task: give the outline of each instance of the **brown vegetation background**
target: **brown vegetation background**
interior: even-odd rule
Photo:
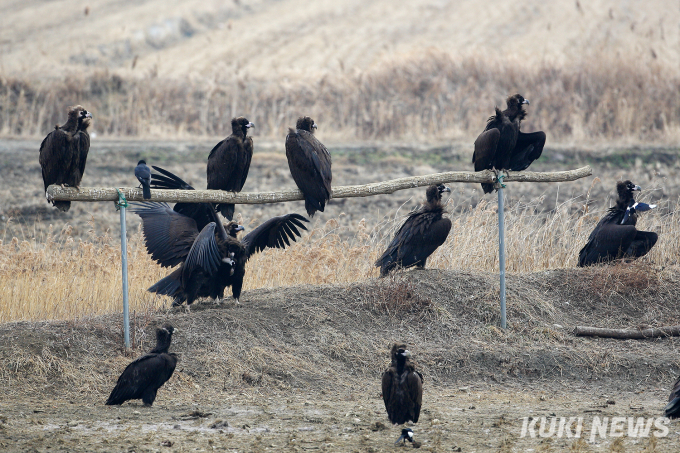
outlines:
[[[301,2],[296,0],[151,2],[111,1],[67,9],[59,2],[1,2],[5,19],[0,31],[0,135],[41,136],[63,119],[66,106],[80,102],[95,113],[94,132],[106,136],[177,137],[226,135],[231,117],[244,114],[257,125],[256,135],[279,139],[300,113],[315,116],[327,140],[397,139],[438,140],[475,137],[496,105],[502,105],[506,95],[519,91],[532,102],[525,130],[544,129],[551,141],[676,142],[680,134],[680,39],[679,35],[680,9],[661,1],[544,2],[536,0],[521,3],[435,0],[400,4],[396,9],[390,0]]]

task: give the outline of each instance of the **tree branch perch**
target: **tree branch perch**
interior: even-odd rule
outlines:
[[[401,178],[382,182],[360,185],[332,187],[332,198],[364,197],[382,194],[390,194],[396,191],[437,184],[454,182],[473,183],[495,183],[495,174],[489,170],[479,172],[456,171],[419,176]],[[259,204],[304,200],[303,194],[297,189],[293,189],[276,192],[263,192],[259,193],[245,192],[235,193],[216,190],[167,190],[151,189],[151,201],[164,202],[214,203]],[[118,201],[118,195],[115,188],[82,187],[78,189],[52,185],[47,188],[47,195],[50,200],[95,202],[102,201]],[[503,178],[503,182],[564,182],[577,180],[591,175],[593,170],[588,166],[573,170],[556,172],[509,172],[508,176]],[[128,201],[145,201],[140,188],[120,188]]]

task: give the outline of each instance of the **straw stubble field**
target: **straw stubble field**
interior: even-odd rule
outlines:
[[[667,438],[588,439],[520,439],[522,416],[657,416],[679,367],[674,338],[640,342],[573,338],[569,329],[576,325],[626,326],[680,324],[674,298],[678,291],[677,171],[679,166],[676,149],[579,149],[563,147],[548,148],[535,170],[567,169],[590,163],[595,177],[567,184],[513,184],[507,189],[509,331],[498,330],[495,198],[482,199],[478,186],[456,184],[448,206],[454,225],[450,238],[429,262],[430,270],[408,272],[380,281],[372,264],[405,214],[423,198],[423,188],[363,199],[334,200],[310,225],[310,232],[289,249],[263,252],[249,261],[246,287],[239,307],[228,299],[220,307],[208,302],[194,304],[191,313],[168,307],[169,300],[151,297],[144,289],[167,272],[154,264],[145,253],[136,215],[128,218],[134,350],[126,355],[121,346],[118,216],[111,203],[76,203],[68,214],[57,213],[44,202],[34,141],[3,141],[1,175],[5,227],[0,248],[1,343],[0,445],[7,449],[74,451],[227,449],[241,451],[388,451],[399,430],[389,428],[381,406],[379,382],[390,340],[410,343],[426,378],[423,420],[413,428],[427,451],[523,451],[529,447],[546,451],[668,451],[679,444],[673,425]],[[659,203],[659,209],[642,217],[639,227],[660,232],[659,245],[641,262],[587,270],[574,270],[577,251],[611,200],[613,183],[624,176],[644,187],[643,199]],[[363,145],[332,145],[335,184],[346,185],[469,167],[469,145],[413,146],[368,143]],[[132,169],[140,156],[176,172],[198,187],[204,186],[204,157],[212,142],[94,142],[83,185],[134,185]],[[177,371],[151,410],[134,405],[110,409],[101,405],[126,362],[150,347],[154,326],[167,320],[180,329],[173,347],[182,357]],[[245,191],[293,187],[280,144],[260,143]],[[236,212],[249,230],[270,216],[304,209],[301,202],[265,206],[239,206]]]

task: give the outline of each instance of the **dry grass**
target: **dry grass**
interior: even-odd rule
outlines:
[[[118,241],[107,236],[75,241],[70,235],[70,227],[60,232],[30,239],[4,238],[0,246],[0,323],[15,320],[70,319],[118,311],[120,306],[120,262]],[[363,220],[351,228],[357,234],[350,240],[342,240],[336,219],[314,230],[286,250],[268,249],[249,260],[244,289],[248,290],[305,284],[350,283],[377,277],[379,273],[373,264],[404,219],[399,216],[369,229]],[[603,212],[596,211],[583,215],[582,206],[573,199],[547,214],[534,213],[531,205],[517,204],[508,208],[506,215],[507,270],[512,273],[529,274],[545,270],[575,267],[579,250]],[[610,266],[590,273],[592,280],[587,284],[605,300],[611,292],[640,291],[655,285],[660,277],[657,269],[677,265],[680,254],[680,233],[677,204],[670,204],[643,216],[637,227],[659,233],[659,243],[643,261],[647,271],[631,271],[625,266]],[[453,216],[454,227],[447,241],[428,261],[428,267],[464,271],[495,271],[498,267],[497,244],[497,207],[495,203],[484,202]],[[168,303],[144,290],[168,272],[152,262],[145,250],[140,233],[135,233],[129,243],[130,309],[140,312],[156,309]],[[433,308],[428,297],[417,295],[408,282],[387,279],[371,288],[372,297],[363,301],[378,311],[394,315],[415,312],[424,313]],[[495,294],[489,293],[489,310],[494,312]]]
[[[641,65],[636,61],[597,55],[564,66],[545,62],[527,67],[515,60],[492,60],[475,57],[455,59],[448,53],[432,50],[374,65],[371,70],[331,74],[315,80],[261,79],[236,75],[220,75],[210,80],[200,78],[162,79],[153,74],[140,78],[125,78],[105,71],[84,76],[74,74],[60,80],[39,81],[0,77],[0,135],[41,136],[64,121],[65,106],[79,103],[95,113],[94,132],[111,137],[146,137],[223,136],[229,133],[229,121],[234,116],[245,115],[257,125],[256,135],[271,138],[282,138],[300,113],[311,114],[319,122],[321,138],[345,140],[366,139],[446,139],[477,136],[495,105],[503,105],[506,95],[520,92],[532,101],[525,130],[543,129],[552,141],[587,141],[598,140],[676,142],[680,134],[680,77],[660,64]]]

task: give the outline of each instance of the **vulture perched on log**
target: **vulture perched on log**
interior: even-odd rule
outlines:
[[[90,145],[90,139],[87,130],[93,115],[81,106],[77,105],[69,108],[67,122],[62,126],[58,126],[45,137],[41,144],[39,158],[45,190],[52,184],[79,188],[84,172]],[[52,205],[65,212],[70,209],[71,201],[52,201]]]
[[[527,115],[522,106],[530,102],[517,94],[506,98],[507,109],[503,111],[496,107],[494,116],[489,117],[485,130],[479,135],[474,144],[473,162],[475,171],[490,169],[497,171],[504,170],[521,171],[527,169],[532,162],[540,157],[546,140],[545,133],[541,131],[530,133],[524,133],[520,131],[520,123]],[[483,182],[482,187],[485,193],[491,193],[494,188],[494,184]]]
[[[394,343],[390,351],[391,364],[382,377],[382,394],[389,421],[394,424],[403,424],[410,421],[417,424],[422,404],[422,389],[423,379],[422,374],[415,370],[415,365],[411,361],[411,355],[405,344],[398,344]],[[408,433],[403,431],[397,443],[403,439],[413,442],[412,432]]]
[[[143,199],[150,199],[151,197],[150,187],[151,181],[151,171],[144,160],[140,160],[137,165],[135,169],[135,175],[139,181],[142,187],[143,191]]]
[[[173,297],[173,305],[180,305],[185,301],[190,304],[200,297],[208,297],[218,300],[224,297],[224,289],[231,285],[233,296],[238,303],[242,287],[246,263],[251,256],[267,247],[284,248],[301,236],[299,229],[307,230],[303,223],[309,220],[298,214],[289,214],[269,219],[239,241],[235,235],[244,228],[231,221],[226,228],[220,222],[214,209],[205,202],[206,209],[192,211],[196,217],[172,209],[165,203],[144,202],[135,204],[133,209],[142,219],[146,247],[152,258],[164,267],[170,267],[180,264],[180,267],[152,286],[148,291]],[[170,172],[163,170],[168,181],[189,186]],[[203,221],[206,214],[212,216],[212,221],[206,224],[199,230],[198,225]]]
[[[665,416],[669,418],[674,419],[680,418],[680,378],[678,378],[675,383],[672,390],[668,400],[669,402],[664,409]]]
[[[380,268],[381,277],[385,276],[392,270],[399,267],[404,268],[415,266],[421,269],[425,267],[427,258],[440,246],[444,243],[450,231],[452,225],[450,219],[442,217],[445,211],[441,201],[442,192],[451,192],[450,188],[441,184],[429,186],[426,191],[427,201],[422,207],[412,212],[404,223],[396,233],[394,238],[381,257],[376,261],[375,266]]]
[[[287,160],[291,174],[296,184],[305,197],[305,207],[309,216],[313,217],[316,211],[324,211],[326,202],[330,199],[332,193],[331,188],[332,175],[331,170],[331,157],[325,146],[313,135],[317,126],[311,117],[301,117],[297,120],[296,129],[290,129],[285,142]]]
[[[618,196],[616,203],[600,221],[590,235],[588,241],[580,251],[578,266],[583,267],[603,262],[607,262],[621,258],[638,258],[648,253],[658,240],[658,235],[653,232],[638,231],[635,226],[637,221],[637,212],[643,212],[654,208],[657,206],[635,202],[633,193],[642,189],[630,181],[618,182],[616,187]]]
[[[238,117],[231,120],[232,134],[217,144],[210,152],[207,165],[207,190],[220,190],[237,192],[241,191],[247,178],[253,153],[253,139],[246,136],[248,129],[255,125],[244,117]],[[235,204],[219,204],[217,209],[229,220],[233,220]]]
[[[131,399],[142,399],[145,406],[151,406],[155,400],[158,389],[166,383],[174,372],[178,360],[174,353],[168,353],[168,349],[171,343],[173,333],[177,331],[170,324],[156,330],[157,346],[148,353],[138,358],[128,365],[119,378],[105,405],[119,405]]]

